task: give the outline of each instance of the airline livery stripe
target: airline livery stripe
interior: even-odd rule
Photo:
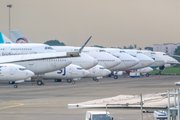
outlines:
[[[2,38],[2,33],[0,31],[0,43],[4,43],[3,36]]]

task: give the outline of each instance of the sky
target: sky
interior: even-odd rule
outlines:
[[[10,9],[11,15],[11,24],[10,26],[12,30],[19,30],[33,42],[36,43],[43,43],[48,40],[52,40],[56,39],[64,43],[69,46],[80,46],[91,36],[93,36],[87,46],[96,45],[101,45],[107,47],[120,47],[132,45],[136,44],[138,48],[139,47],[143,48],[147,46],[153,46],[153,44],[172,43],[180,43],[180,0],[0,0],[0,31],[7,36],[9,36],[8,32],[9,28],[9,9],[6,4],[13,4],[12,8]]]

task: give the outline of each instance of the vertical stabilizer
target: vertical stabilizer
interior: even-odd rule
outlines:
[[[20,31],[16,30],[11,30],[9,31],[10,35],[11,38],[14,43],[32,43],[28,38],[23,35]]]
[[[0,33],[0,44],[11,44],[13,42],[1,32]]]

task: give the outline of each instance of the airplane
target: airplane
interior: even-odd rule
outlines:
[[[81,67],[76,65],[71,64],[69,65],[66,67],[65,67],[62,69],[56,71],[45,73],[43,77],[44,77],[45,80],[50,79],[55,79],[55,82],[61,82],[62,78],[63,79],[67,80],[68,83],[72,82],[72,84],[75,84],[75,80],[81,80],[79,79],[86,76],[90,73],[89,72]]]
[[[24,81],[24,80],[29,78],[35,75],[34,74],[32,71],[28,70],[24,67],[19,65],[11,64],[0,64],[0,80],[4,80],[2,81],[7,80],[5,81],[19,80],[14,83],[18,83]],[[17,88],[18,86],[16,85],[13,87]]]
[[[161,74],[161,71],[168,67],[174,66],[175,65],[180,63],[175,59],[172,57],[171,57],[165,53],[163,52],[155,52],[156,54],[157,55],[163,59],[165,60],[165,65],[158,67],[157,70],[159,70],[159,74]],[[174,56],[178,57],[179,56],[173,55]]]
[[[71,60],[68,58],[66,57],[78,57],[84,47],[91,38],[91,36],[84,45],[83,45],[79,51],[75,52],[60,52],[46,53],[32,54],[18,55],[4,54],[7,55],[12,55],[10,56],[2,56],[0,60],[0,64],[9,63],[17,64],[25,67],[29,70],[33,72],[37,75],[43,74],[49,72],[55,71],[56,70],[61,69],[65,67],[70,64],[71,64]],[[22,49],[18,49],[12,48],[10,49],[9,49],[11,54],[11,51],[19,51],[23,50],[25,51],[32,50],[27,48]],[[5,44],[1,44],[0,49],[1,52],[10,52],[6,50],[3,45],[7,45]],[[37,83],[38,85],[42,85],[42,80],[38,80]],[[1,42],[3,40],[3,36],[1,36],[0,39]],[[15,83],[14,88],[16,85]],[[13,45],[16,46],[16,44]],[[24,46],[26,45],[21,45]]]
[[[96,66],[90,69],[88,69],[89,74],[86,76],[84,77],[89,78],[93,78],[94,81],[98,82],[99,80],[100,79],[104,77],[102,76],[106,76],[111,73],[111,71],[107,69],[100,65],[96,65]]]
[[[159,67],[164,66],[166,62],[165,59],[164,59],[156,54],[156,53],[151,51],[145,50],[140,50],[142,53],[143,54],[148,56],[154,60],[155,61],[151,66],[151,68],[155,68]]]

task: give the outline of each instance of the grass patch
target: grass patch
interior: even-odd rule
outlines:
[[[178,74],[180,74],[180,67],[170,67],[168,68],[164,68],[166,69],[160,72],[163,74],[175,74],[173,73]],[[153,71],[149,73],[151,74],[155,74],[159,73],[159,70],[153,70]]]

